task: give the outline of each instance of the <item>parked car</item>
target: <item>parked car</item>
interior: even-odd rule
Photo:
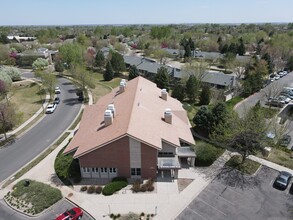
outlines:
[[[291,99],[285,96],[280,95],[278,98],[279,102],[283,104],[288,104],[291,100]]]
[[[53,113],[55,110],[57,106],[55,103],[52,103],[48,105],[46,111],[47,114]]]
[[[280,78],[280,76],[279,75],[275,75],[274,79],[277,80],[281,79]]]
[[[60,94],[61,92],[61,91],[60,87],[55,87],[55,94]]]
[[[277,177],[274,182],[274,186],[285,190],[287,188],[292,177],[291,173],[285,171],[281,171],[279,175]]]
[[[291,99],[292,100],[293,99],[293,95],[289,94],[291,93],[281,92],[280,95],[284,96]]]
[[[58,97],[57,97],[54,99],[54,103],[57,104],[61,103],[60,102],[60,98]]]
[[[79,207],[75,207],[69,210],[67,210],[56,218],[54,219],[57,220],[78,220],[82,219],[83,213],[82,209],[79,208]]]
[[[291,141],[291,136],[287,134],[286,134],[284,135],[283,135],[280,141],[280,145],[286,147],[288,146]]]

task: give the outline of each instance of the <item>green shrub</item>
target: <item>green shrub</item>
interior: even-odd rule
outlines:
[[[95,187],[96,186],[92,185],[88,187],[87,192],[87,193],[91,194],[95,192]]]
[[[101,194],[102,190],[102,187],[101,186],[97,186],[95,191],[97,194]]]
[[[103,194],[104,195],[111,195],[116,192],[127,186],[127,182],[123,181],[117,181],[109,183],[103,188],[102,192]]]
[[[210,166],[219,156],[223,154],[224,150],[225,149],[219,148],[218,148],[210,144],[204,142],[200,142],[195,146],[196,154],[197,155],[195,165],[198,166]]]

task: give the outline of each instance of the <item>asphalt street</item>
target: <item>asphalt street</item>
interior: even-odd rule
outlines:
[[[262,102],[266,101],[265,95],[264,91],[270,89],[270,87],[276,87],[276,84],[280,84],[278,86],[282,87],[283,86],[291,86],[293,83],[293,71],[285,76],[269,84],[269,85],[262,89],[258,92],[252,95],[247,98],[242,102],[235,108],[235,111],[241,116],[244,114],[259,101],[263,101]]]
[[[14,173],[30,161],[55,142],[56,140],[63,132],[72,122],[80,110],[81,104],[77,99],[74,86],[72,84],[69,80],[63,78],[59,78],[58,82],[62,92],[58,96],[60,97],[61,101],[57,108],[53,114],[47,115],[35,126],[19,138],[16,138],[14,142],[6,145],[0,149],[0,182],[11,176]]]
[[[75,206],[73,205],[63,198],[62,200],[57,203],[53,206],[51,207],[38,217],[33,217],[34,220],[43,220],[54,219],[68,209],[70,209]],[[8,207],[7,206],[3,200],[0,200],[0,220],[30,220],[33,218],[30,218]],[[86,213],[85,212],[81,220],[93,220],[93,218]]]

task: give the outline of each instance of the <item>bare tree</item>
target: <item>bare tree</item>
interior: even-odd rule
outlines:
[[[183,69],[186,75],[183,76],[183,81],[187,81],[189,77],[189,76],[194,75],[200,83],[206,75],[207,74],[206,70],[208,69],[208,63],[202,60],[198,61],[191,61],[183,66]]]
[[[269,99],[276,99],[280,93],[283,89],[283,87],[279,82],[275,82],[266,87],[261,91],[263,97],[265,98],[271,108],[271,105],[269,101],[271,100]]]
[[[6,103],[0,103],[0,127],[1,133],[3,133],[6,141],[7,137],[7,131],[11,130],[18,122],[20,119],[20,115],[16,114],[16,111],[14,105]]]

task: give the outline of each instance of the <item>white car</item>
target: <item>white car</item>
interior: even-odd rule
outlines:
[[[279,74],[278,76],[277,74],[274,78],[275,80],[279,80],[280,78]]]
[[[284,104],[288,104],[291,100],[291,99],[285,96],[279,96],[278,99],[280,103]]]
[[[58,105],[52,103],[48,105],[46,111],[47,114],[53,113],[55,110],[57,106]]]
[[[61,92],[61,91],[60,87],[55,87],[55,94],[60,94]]]

